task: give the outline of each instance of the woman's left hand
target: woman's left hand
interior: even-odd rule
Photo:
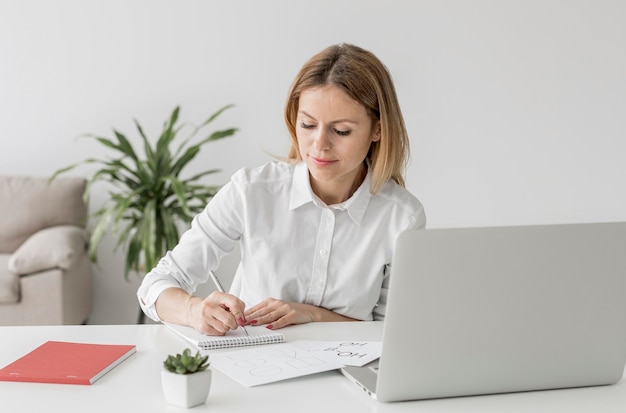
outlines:
[[[286,301],[272,298],[267,298],[258,304],[245,311],[245,317],[248,325],[267,325],[266,327],[270,329],[279,329],[294,324],[302,324],[315,321],[349,321],[353,319],[337,314],[329,310],[319,307],[313,305]]]

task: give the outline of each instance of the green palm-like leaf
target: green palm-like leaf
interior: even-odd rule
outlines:
[[[108,159],[89,158],[81,162],[59,169],[51,176],[51,180],[82,165],[95,164],[100,167],[88,179],[84,197],[86,201],[97,183],[104,183],[110,186],[109,197],[103,206],[91,215],[93,226],[90,239],[89,254],[93,261],[97,262],[97,249],[104,236],[110,231],[118,237],[115,248],[124,247],[126,254],[124,275],[127,280],[131,271],[144,271],[152,269],[161,257],[175,246],[179,238],[178,224],[189,224],[194,215],[202,211],[220,187],[204,185],[201,181],[206,176],[221,171],[217,169],[209,169],[185,178],[180,177],[184,170],[207,143],[234,135],[237,129],[231,128],[204,134],[205,128],[232,105],[226,105],[211,115],[199,125],[179,124],[180,107],[175,108],[164,123],[162,131],[155,143],[151,143],[139,122],[133,119],[140,140],[138,147],[143,149],[142,155],[126,135],[113,128],[113,138],[89,134],[84,137],[95,140],[114,153],[115,157]],[[178,146],[173,146],[174,141],[186,130],[191,130]],[[206,137],[195,140],[198,135]]]

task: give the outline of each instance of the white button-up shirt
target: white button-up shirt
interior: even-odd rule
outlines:
[[[275,161],[254,169],[245,168],[235,173],[230,182],[219,191],[203,211],[194,218],[190,229],[182,235],[178,245],[164,256],[155,268],[146,275],[138,291],[139,302],[145,313],[154,320],[159,320],[154,304],[161,292],[170,287],[179,287],[192,294],[199,284],[208,281],[209,271],[217,268],[222,257],[231,252],[236,243],[240,242],[241,258],[230,292],[251,306],[269,297],[319,306],[345,316],[363,320],[382,319],[385,312],[389,267],[396,238],[403,230],[424,228],[426,219],[421,203],[404,188],[390,181],[376,195],[370,194],[370,173],[350,199],[340,204],[327,206],[311,191],[308,170],[303,162],[296,165]]]

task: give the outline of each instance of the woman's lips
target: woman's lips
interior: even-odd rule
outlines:
[[[320,158],[313,156],[309,156],[310,158],[316,165],[321,166],[327,166],[333,164],[337,160]]]

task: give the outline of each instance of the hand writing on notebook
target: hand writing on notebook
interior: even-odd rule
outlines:
[[[217,291],[204,298],[193,296],[181,289],[172,287],[163,291],[157,300],[156,305],[157,311],[161,320],[183,325],[187,325],[206,335],[216,335],[221,336],[244,325],[246,321],[244,313],[245,303],[233,295]]]
[[[233,295],[222,292],[215,291],[201,301],[191,306],[190,311],[196,315],[192,317],[193,322],[192,326],[197,330],[205,334],[212,335],[223,335],[231,330],[235,330],[246,323],[244,312],[245,307],[245,303]]]
[[[191,321],[190,325],[200,332],[209,335],[223,335],[244,325],[264,325],[269,329],[275,330],[294,324],[301,324],[316,321],[352,321],[354,320],[317,306],[269,298],[244,312],[245,303],[231,294],[215,291],[201,301],[197,300],[190,306]]]

